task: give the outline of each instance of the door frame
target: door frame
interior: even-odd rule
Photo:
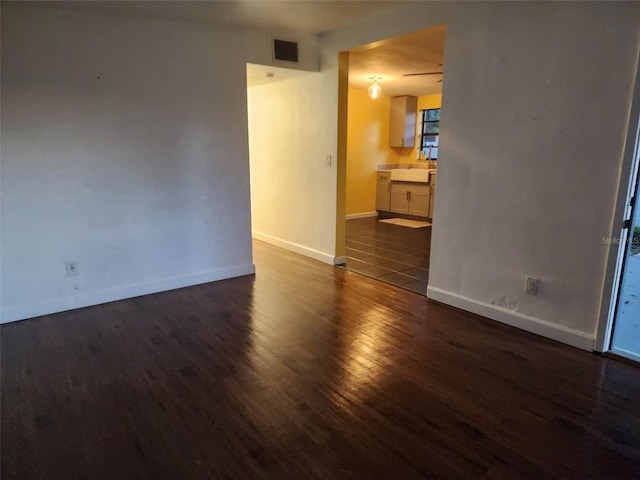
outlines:
[[[611,344],[611,339],[617,306],[618,297],[620,290],[627,244],[626,240],[627,234],[623,224],[628,213],[628,207],[634,194],[640,194],[640,191],[636,192],[636,186],[638,182],[638,172],[640,165],[640,57],[636,60],[634,84],[629,111],[626,136],[620,172],[618,188],[609,236],[603,237],[602,241],[607,243],[608,247],[601,305],[598,320],[594,350],[600,352],[609,351]]]

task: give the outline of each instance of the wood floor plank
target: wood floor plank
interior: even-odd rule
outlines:
[[[640,478],[640,368],[578,350],[428,300],[422,296],[255,241],[256,276],[243,277],[1,325],[1,479],[270,479],[444,478],[533,479],[547,478],[612,479]]]

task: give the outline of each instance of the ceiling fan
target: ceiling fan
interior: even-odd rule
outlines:
[[[419,73],[407,73],[402,75],[405,77],[413,76],[432,75],[441,75],[444,73],[442,72],[421,72]],[[443,79],[439,79],[437,83],[441,83]]]

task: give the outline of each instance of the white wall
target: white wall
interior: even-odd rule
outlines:
[[[318,73],[309,73],[296,78],[248,88],[248,108],[251,182],[252,227],[254,237],[285,248],[307,255],[327,263],[335,263],[335,179],[335,128],[328,128],[323,115],[326,101],[322,89],[323,76]],[[332,163],[328,166],[327,155],[332,155]]]
[[[335,70],[324,73],[326,65],[334,66],[339,51],[446,22],[447,30],[438,186],[432,244],[429,297],[587,349],[592,347],[601,302],[608,246],[600,240],[611,233],[614,204],[621,173],[622,154],[638,52],[640,3],[573,3],[499,2],[445,3],[420,2],[321,37],[323,73],[337,79]],[[522,293],[525,274],[542,279],[540,296],[529,296]],[[336,121],[334,111],[324,121]],[[336,97],[325,99],[335,105]]]
[[[2,3],[1,281],[3,322],[252,272],[245,68],[246,62],[271,63],[271,33],[196,24],[114,16]],[[301,38],[301,68],[318,69],[317,38]],[[79,276],[66,277],[65,260],[79,261]]]

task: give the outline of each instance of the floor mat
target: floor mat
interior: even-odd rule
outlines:
[[[391,218],[389,219],[378,220],[380,221],[378,222],[391,224],[405,227],[414,228],[422,228],[431,226],[432,224],[428,222],[424,221],[419,221],[401,218]]]

